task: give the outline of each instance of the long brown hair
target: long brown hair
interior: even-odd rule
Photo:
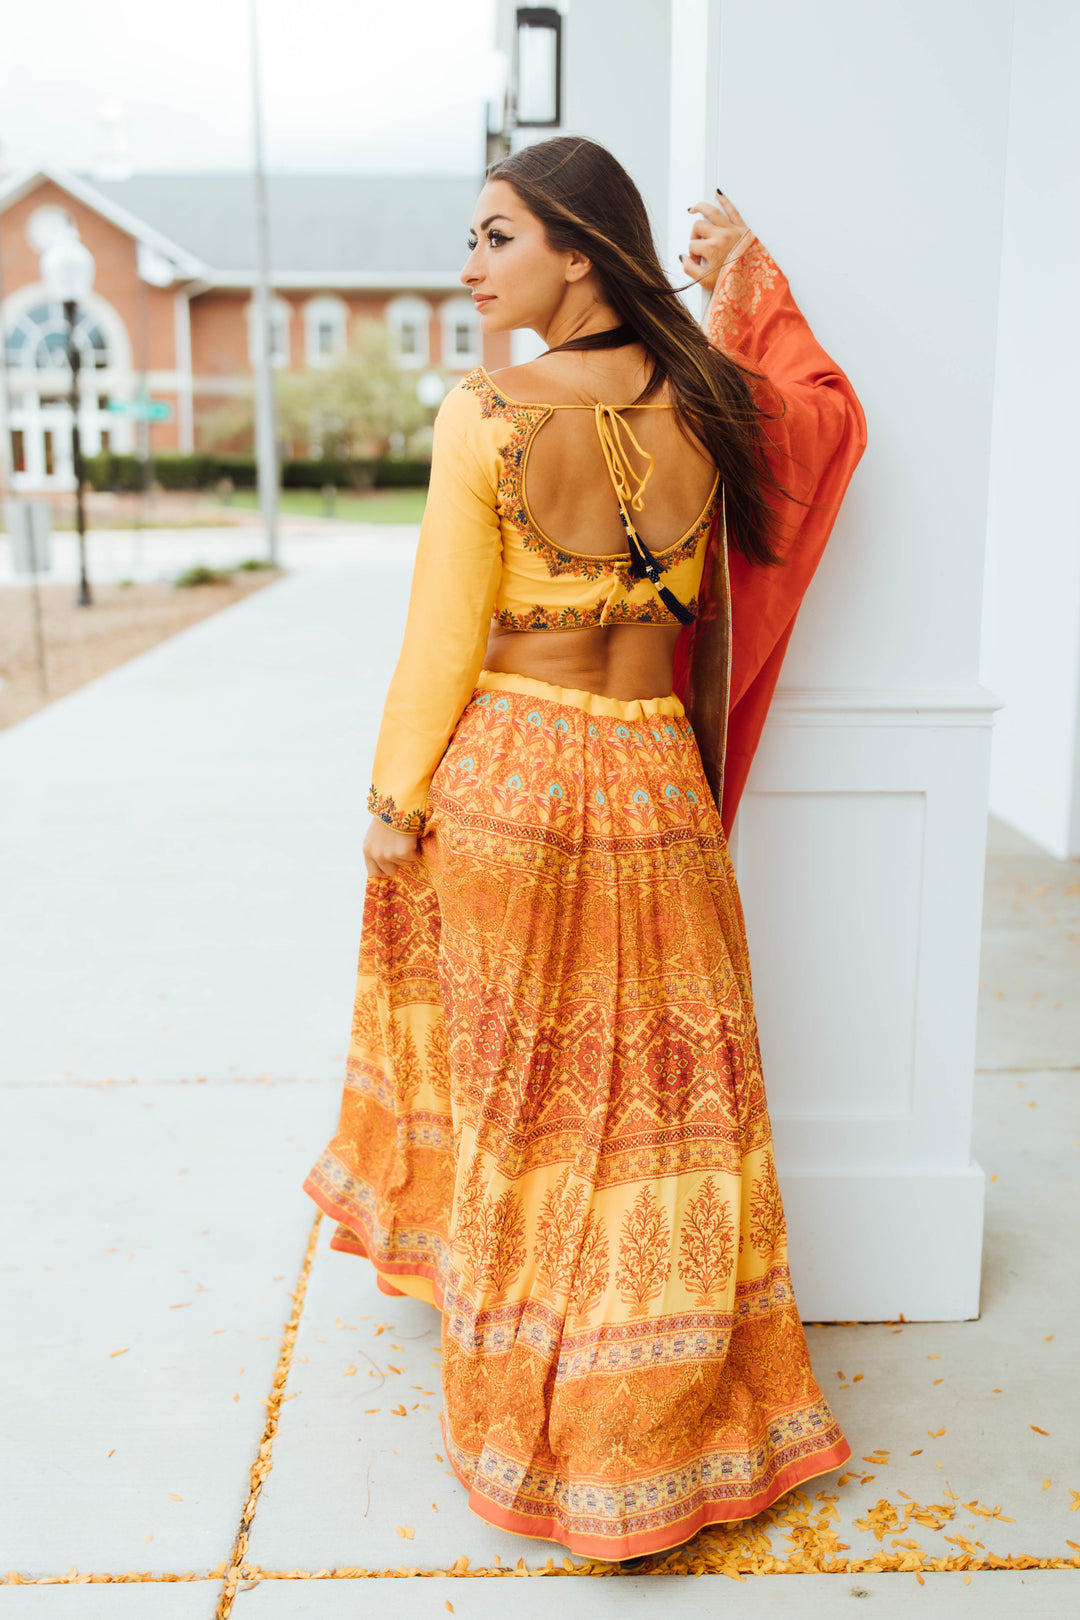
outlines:
[[[712,458],[724,485],[730,543],[755,564],[777,563],[777,512],[769,497],[785,494],[766,460],[765,412],[754,384],[765,379],[715,347],[692,317],[662,268],[641,194],[624,168],[605,147],[582,137],[559,137],[525,147],[488,167],[485,179],[506,181],[543,225],[548,243],[556,251],[580,250],[590,258],[605,298],[629,331],[610,336],[641,343],[652,365],[650,379],[635,403],[644,403],[668,383],[679,425],[703,446]],[[603,334],[590,334],[559,346],[562,350],[612,347]]]

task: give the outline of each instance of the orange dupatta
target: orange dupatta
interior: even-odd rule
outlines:
[[[728,545],[721,556],[719,525],[710,536],[697,620],[680,634],[675,653],[675,687],[694,725],[707,776],[720,801],[725,834],[730,833],[801,601],[819,562],[841,502],[866,443],[865,416],[850,381],[817,342],[791,294],[788,281],[760,241],[750,233],[722,267],[703,324],[713,343],[764,376],[756,391],[765,412],[769,464],[781,486],[799,499],[774,498],[784,561],[777,567],[755,566]]]

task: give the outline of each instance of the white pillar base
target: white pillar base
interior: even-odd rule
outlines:
[[[975,1163],[957,1170],[877,1173],[782,1171],[779,1176],[789,1231],[789,1255],[796,1298],[803,1321],[874,1321],[965,1320],[978,1317],[985,1175]]]
[[[782,690],[776,696],[745,794],[732,847],[746,918],[766,1089],[788,1222],[796,1298],[806,1320],[964,1319],[978,1315],[983,1174],[971,1161],[970,1138],[990,735],[996,700],[977,687],[957,692]]]

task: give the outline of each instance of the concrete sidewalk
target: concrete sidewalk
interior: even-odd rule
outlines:
[[[336,1124],[360,923],[367,772],[387,676],[399,641],[412,551],[399,532],[352,537],[350,559],[327,558],[204,622],[0,736],[5,1030],[2,1065],[7,1214],[4,1470],[0,1571],[55,1584],[0,1584],[0,1616],[206,1618],[217,1613],[260,1446],[264,1464],[231,1613],[248,1617],[419,1614],[493,1615],[508,1599],[462,1570],[565,1568],[562,1548],[497,1532],[472,1515],[440,1452],[438,1317],[429,1307],[380,1295],[364,1262],[334,1252],[299,1183]],[[799,1545],[880,1568],[762,1580],[692,1582],[677,1574],[519,1584],[511,1602],[520,1616],[695,1613],[830,1616],[870,1598],[877,1615],[1064,1616],[1080,1592],[1078,1568],[932,1573],[926,1561],[958,1553],[1067,1560],[1080,1539],[1080,1418],[1074,1393],[1078,1311],[1074,1247],[1080,1104],[1071,1028],[1055,1014],[1051,1035],[1025,1005],[999,1035],[985,1023],[977,1150],[990,1178],[983,1314],[979,1322],[810,1328],[815,1369],[855,1450],[856,1465],[757,1522],[782,1568],[795,1570]],[[1031,907],[1014,914],[1009,896],[1051,885],[1054,933],[1039,937],[1050,975],[1063,971],[1077,872],[1007,838],[991,857],[994,986],[1031,947]],[[443,1573],[403,1586],[364,1575],[401,1569]],[[717,1540],[714,1564],[739,1545]]]
[[[131,529],[94,529],[87,537],[88,574],[91,584],[172,580],[183,570],[201,564],[222,569],[234,568],[251,558],[267,559],[267,545],[262,528],[245,524],[136,531]],[[280,563],[291,572],[308,568],[359,564],[384,550],[393,558],[412,553],[419,526],[400,524],[377,525],[284,516],[279,523]],[[64,531],[52,534],[50,570],[37,576],[41,583],[75,583],[79,577],[78,545],[75,534]],[[28,585],[30,577],[14,573],[10,541],[0,533],[0,586]]]

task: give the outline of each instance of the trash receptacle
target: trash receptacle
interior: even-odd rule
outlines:
[[[49,572],[51,568],[51,508],[46,500],[30,500],[11,497],[4,501],[5,526],[10,541],[13,572],[17,574],[37,574]]]

